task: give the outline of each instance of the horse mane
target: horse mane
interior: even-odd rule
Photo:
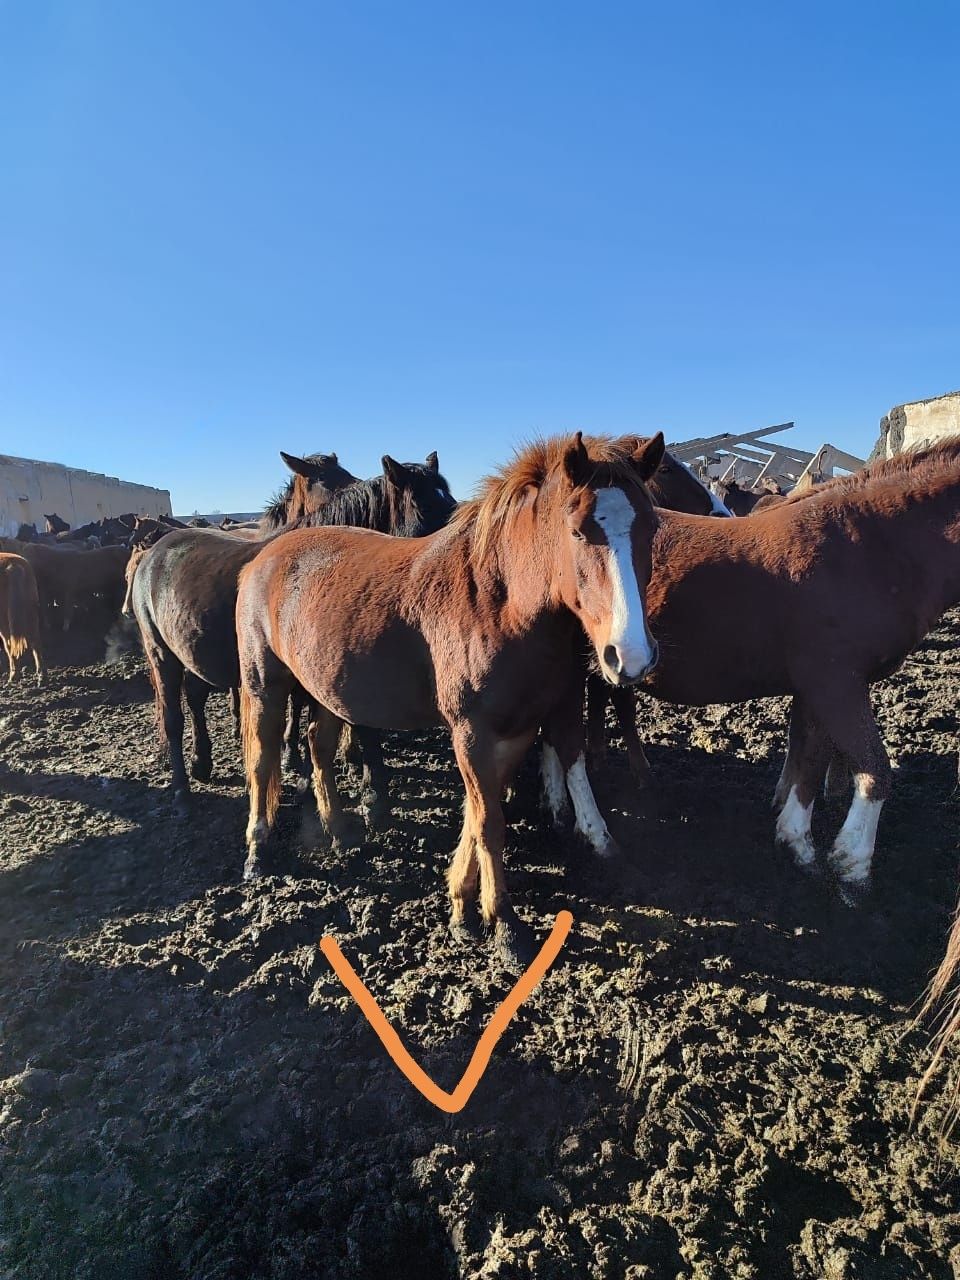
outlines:
[[[900,487],[906,483],[938,478],[945,469],[960,464],[960,435],[948,437],[932,445],[907,450],[890,458],[874,462],[847,476],[834,477],[804,490],[796,488],[785,498],[783,505],[805,501],[826,495],[847,497],[877,483]]]
[[[472,536],[472,559],[482,562],[521,508],[529,486],[540,488],[561,463],[566,450],[575,442],[572,434],[547,439],[538,438],[517,449],[510,460],[480,482],[477,496],[459,504],[447,527],[452,531],[468,533]],[[608,483],[626,482],[641,483],[633,458],[637,445],[645,438],[631,435],[617,438],[601,436],[583,436],[582,441],[592,463],[608,472]]]

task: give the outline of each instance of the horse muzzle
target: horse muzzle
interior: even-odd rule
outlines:
[[[659,646],[656,640],[651,638],[647,654],[642,658],[626,655],[618,646],[611,644],[605,646],[601,656],[601,670],[605,680],[614,687],[626,687],[638,684],[656,667],[659,659]]]

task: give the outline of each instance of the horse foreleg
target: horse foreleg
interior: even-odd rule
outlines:
[[[849,792],[851,780],[849,769],[843,757],[838,752],[834,751],[827,768],[823,790],[824,798],[829,799],[844,797]]]
[[[653,776],[639,737],[636,721],[636,693],[630,688],[610,687],[609,692],[627,752],[629,767],[640,787],[647,788],[653,786]]]
[[[381,735],[375,730],[355,725],[354,732],[360,747],[363,767],[361,789],[363,814],[369,830],[376,830],[385,826],[391,815],[387,774],[383,758]]]
[[[458,941],[474,940],[480,935],[480,919],[476,900],[479,880],[479,864],[476,851],[476,843],[472,827],[470,806],[465,803],[461,837],[453,856],[447,874],[448,891],[451,902],[450,931]]]
[[[465,787],[467,805],[465,823],[472,829],[479,872],[481,909],[485,922],[494,929],[495,945],[502,961],[510,970],[521,971],[532,960],[535,948],[532,931],[517,916],[506,889],[503,862],[506,826],[501,801],[504,786],[511,778],[534,737],[534,731],[511,739],[496,739],[485,728],[461,723],[453,728],[453,747]]]
[[[605,858],[616,856],[619,850],[597,805],[586,769],[583,721],[583,675],[578,669],[572,675],[564,694],[554,707],[543,726],[543,773],[547,802],[558,822],[564,809],[555,803],[558,780],[562,780],[573,806],[576,832],[598,856]]]
[[[335,847],[348,842],[353,834],[353,825],[343,807],[335,776],[335,760],[343,722],[325,707],[314,703],[307,731],[307,736],[313,767],[313,788],[320,817]]]
[[[587,755],[590,771],[595,773],[600,771],[606,763],[607,750],[605,713],[608,699],[609,687],[604,680],[591,675],[587,680]]]
[[[791,709],[787,755],[775,790],[774,807],[779,811],[776,822],[776,839],[790,850],[798,867],[809,870],[815,862],[816,853],[811,834],[812,815],[816,796],[822,782],[830,747],[822,729],[815,720],[810,709],[800,697],[795,697]]]
[[[189,671],[184,672],[184,689],[192,723],[194,748],[190,771],[192,777],[198,781],[208,782],[212,774],[212,747],[205,716],[205,707],[212,687]]]
[[[858,900],[869,889],[873,857],[880,814],[891,789],[891,770],[888,757],[870,707],[869,694],[865,688],[861,697],[850,709],[850,714],[836,731],[835,742],[846,757],[853,775],[853,797],[845,820],[828,855],[829,861],[840,882],[842,895],[848,901]]]
[[[854,793],[847,815],[827,858],[839,881],[843,897],[848,901],[858,899],[869,887],[873,855],[880,813],[891,787],[890,765],[870,705],[869,690],[866,684],[838,678],[830,679],[820,673],[805,697],[821,730],[844,758],[853,775]],[[820,771],[815,784],[820,785],[828,756],[825,752],[820,759]]]

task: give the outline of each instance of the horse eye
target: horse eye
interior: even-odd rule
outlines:
[[[571,530],[573,537],[577,540],[585,540],[585,536],[583,532],[579,528],[575,528]]]

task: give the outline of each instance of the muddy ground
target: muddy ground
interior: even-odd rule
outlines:
[[[458,829],[461,789],[443,734],[388,741],[396,821],[357,852],[325,853],[308,806],[286,786],[276,874],[251,887],[240,884],[244,804],[227,697],[210,700],[217,780],[198,788],[190,818],[174,815],[156,753],[149,687],[139,655],[57,669],[39,695],[28,685],[0,692],[0,1268],[2,1276],[91,1278],[486,1277],[950,1277],[960,1265],[958,1148],[938,1141],[942,1093],[910,1128],[908,1114],[926,1047],[908,1012],[939,956],[958,885],[956,768],[960,617],[953,617],[874,698],[895,766],[895,791],[882,820],[875,895],[857,912],[839,905],[824,884],[802,878],[772,846],[769,800],[780,766],[786,706],[778,701],[687,711],[645,703],[641,713],[661,791],[659,813],[644,814],[616,755],[597,787],[631,867],[612,883],[527,807],[513,825],[507,875],[519,911],[543,936],[564,906],[576,923],[559,961],[508,1030],[472,1100],[456,1117],[438,1112],[402,1078],[317,949],[318,938],[333,932],[415,1055],[440,1084],[452,1089],[509,981],[483,950],[459,951],[447,940],[443,872]],[[819,815],[821,845],[841,820],[836,807]]]

